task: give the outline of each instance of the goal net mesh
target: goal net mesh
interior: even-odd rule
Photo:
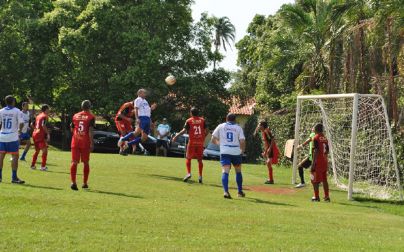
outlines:
[[[394,149],[390,141],[390,136],[382,98],[377,96],[359,96],[357,120],[356,146],[354,160],[353,192],[364,194],[368,197],[386,199],[398,199],[400,195],[399,183],[400,183],[393,156]],[[309,136],[313,126],[318,123],[322,123],[325,127],[325,133],[329,141],[330,148],[329,161],[329,174],[337,186],[347,190],[349,179],[350,156],[352,129],[354,96],[343,98],[333,98],[301,99],[299,122],[300,122],[299,133],[299,143],[303,143]],[[297,151],[297,156],[299,161],[308,155],[308,147]]]

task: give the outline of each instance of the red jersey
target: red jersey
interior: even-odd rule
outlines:
[[[327,171],[328,161],[327,155],[329,151],[329,147],[327,138],[321,133],[320,134],[316,134],[313,139],[313,153],[317,152],[317,156],[316,154],[315,158],[316,159],[312,161],[315,162],[315,167],[316,171]]]
[[[205,119],[201,117],[194,116],[186,120],[184,127],[188,132],[189,137],[189,141],[188,145],[191,146],[202,146],[204,145],[206,124]]]
[[[262,140],[264,143],[264,151],[267,151],[271,146],[271,142],[274,141],[272,147],[271,151],[268,154],[267,158],[271,158],[272,165],[273,164],[278,164],[279,154],[279,150],[274,140],[274,136],[269,128],[267,128],[262,131]]]
[[[72,123],[73,135],[72,137],[71,148],[84,148],[82,149],[90,148],[90,145],[91,141],[89,131],[90,133],[90,127],[94,127],[95,125],[95,116],[90,112],[86,111],[82,111],[82,112],[77,113],[73,116]]]
[[[46,138],[46,134],[44,130],[44,126],[45,127],[48,120],[48,116],[43,112],[36,117],[33,134],[32,136],[35,142],[44,141]]]
[[[118,116],[121,114],[127,117],[131,117],[130,118],[134,116],[134,102],[127,102],[123,104],[118,111],[115,118],[116,121],[119,121],[124,120]]]

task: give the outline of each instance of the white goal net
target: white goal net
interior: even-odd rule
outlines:
[[[386,108],[382,97],[377,95],[346,94],[338,95],[298,96],[295,131],[295,142],[293,166],[293,177],[292,182],[296,183],[297,163],[308,155],[308,147],[299,150],[295,147],[309,137],[311,129],[316,123],[322,123],[325,128],[325,133],[329,141],[330,150],[329,157],[329,174],[336,185],[341,188],[348,190],[348,198],[352,199],[355,193],[363,194],[367,197],[386,199],[402,199],[402,188],[400,184],[400,177],[389,123]]]

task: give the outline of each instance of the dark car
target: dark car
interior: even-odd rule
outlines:
[[[94,152],[118,153],[119,152],[119,148],[117,145],[118,142],[120,137],[117,133],[105,131],[94,131]],[[153,137],[149,136],[146,142],[141,144],[142,146],[137,145],[137,153],[140,153],[154,155],[156,150],[156,144],[157,140]]]
[[[184,134],[180,136],[179,136],[175,142],[174,142],[170,140],[168,152],[170,156],[185,156],[186,151],[186,147],[189,140],[189,138],[188,134]],[[173,135],[171,138],[172,139]]]

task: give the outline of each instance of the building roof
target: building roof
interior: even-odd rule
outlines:
[[[254,114],[254,108],[256,104],[255,99],[252,98],[244,102],[241,102],[238,98],[234,97],[233,97],[231,101],[230,106],[229,112],[238,115],[247,115],[249,116]]]

